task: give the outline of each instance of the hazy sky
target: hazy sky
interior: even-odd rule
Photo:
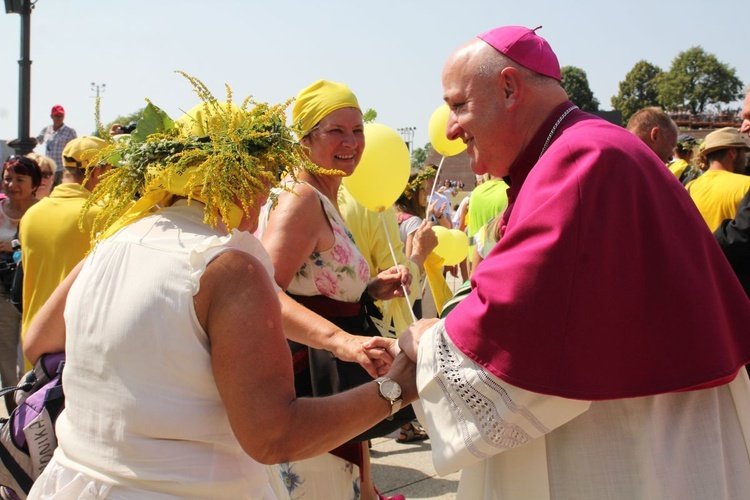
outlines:
[[[618,84],[638,60],[645,59],[667,70],[676,54],[698,44],[735,69],[745,85],[750,84],[750,46],[747,28],[750,6],[736,3],[721,13],[717,2],[709,15],[706,2],[690,0],[607,2],[599,0],[527,0],[519,3],[496,0],[381,0],[375,1],[197,0],[37,0],[31,19],[32,92],[31,97],[31,136],[49,123],[51,105],[62,104],[67,112],[66,122],[82,135],[94,132],[94,95],[91,82],[105,86],[102,95],[102,118],[105,122],[143,107],[147,97],[175,119],[198,102],[188,82],[173,70],[182,70],[202,80],[221,99],[225,82],[231,86],[238,102],[249,94],[261,101],[277,103],[295,96],[298,90],[320,78],[346,82],[358,96],[361,106],[378,111],[377,121],[393,128],[416,127],[414,142],[419,147],[428,142],[427,127],[431,114],[442,102],[440,75],[445,59],[455,47],[487,29],[506,24],[544,27],[538,33],[549,41],[563,65],[573,65],[586,70],[592,90],[604,109],[611,109],[610,98],[618,92]],[[0,140],[15,138],[18,130],[18,61],[20,57],[20,15],[1,13],[0,25]]]

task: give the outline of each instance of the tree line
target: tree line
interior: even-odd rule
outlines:
[[[611,107],[622,114],[624,125],[637,110],[650,106],[660,106],[669,112],[684,113],[695,116],[710,112],[723,112],[722,105],[728,105],[743,98],[743,83],[737,76],[734,68],[718,60],[715,55],[705,52],[702,47],[696,46],[680,53],[674,58],[668,72],[645,60],[638,61],[619,84],[618,94],[611,97]],[[565,66],[561,68],[562,85],[570,99],[584,111],[595,112],[600,111],[600,102],[591,91],[585,70],[574,66]],[[419,167],[423,165],[430,147],[428,142],[424,148],[415,148],[412,152],[412,167]],[[143,110],[139,110],[129,115],[120,116],[113,121],[124,124],[137,120]]]
[[[638,61],[619,84],[619,93],[611,98],[611,105],[614,110],[621,112],[624,124],[637,110],[650,106],[659,106],[669,112],[685,113],[695,116],[710,112],[723,112],[722,105],[727,105],[743,98],[743,83],[737,76],[734,68],[718,60],[716,56],[706,52],[698,45],[680,53],[675,57],[667,71],[645,60]],[[600,104],[591,91],[585,71],[572,65],[561,68],[562,84],[572,101],[585,111],[599,111]]]

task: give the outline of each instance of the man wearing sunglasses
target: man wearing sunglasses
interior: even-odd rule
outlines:
[[[84,216],[84,226],[81,230],[78,224],[80,211],[101,177],[110,167],[106,165],[93,165],[89,160],[92,151],[103,149],[108,143],[98,137],[84,136],[69,142],[62,153],[63,167],[62,183],[54,189],[50,196],[40,201],[25,213],[19,227],[19,238],[21,243],[24,272],[22,331],[22,341],[33,317],[58,285],[87,253],[91,246],[91,229],[99,207],[91,207]],[[30,370],[31,366],[27,361],[26,368]]]

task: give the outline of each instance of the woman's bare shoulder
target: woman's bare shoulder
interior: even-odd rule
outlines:
[[[277,203],[270,216],[271,220],[275,219],[282,220],[285,227],[295,226],[302,227],[315,223],[324,223],[325,218],[318,192],[306,184],[297,184],[294,188],[293,192],[284,192],[279,195]]]

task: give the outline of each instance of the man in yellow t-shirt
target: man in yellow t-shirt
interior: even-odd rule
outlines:
[[[723,220],[734,218],[740,202],[750,189],[750,177],[744,174],[748,158],[747,153],[750,148],[750,139],[745,135],[738,132],[735,128],[727,127],[717,130],[707,135],[701,148],[700,155],[708,166],[706,172],[698,178],[685,185],[689,193],[712,232],[717,229]]]
[[[19,239],[21,244],[24,275],[23,285],[22,342],[33,318],[55,289],[86,254],[91,247],[91,229],[99,207],[90,207],[85,216],[83,230],[78,227],[79,215],[84,204],[99,181],[99,176],[110,168],[104,165],[91,165],[83,153],[101,149],[108,144],[98,137],[84,136],[71,140],[64,149],[62,183],[55,187],[50,196],[38,202],[26,212],[19,225]],[[93,169],[85,183],[86,172]],[[26,366],[29,370],[32,365],[26,360]]]
[[[694,169],[692,162],[694,155],[694,150],[697,145],[697,141],[691,135],[683,134],[677,137],[677,144],[674,151],[674,160],[667,165],[669,169],[682,183],[685,176]]]

